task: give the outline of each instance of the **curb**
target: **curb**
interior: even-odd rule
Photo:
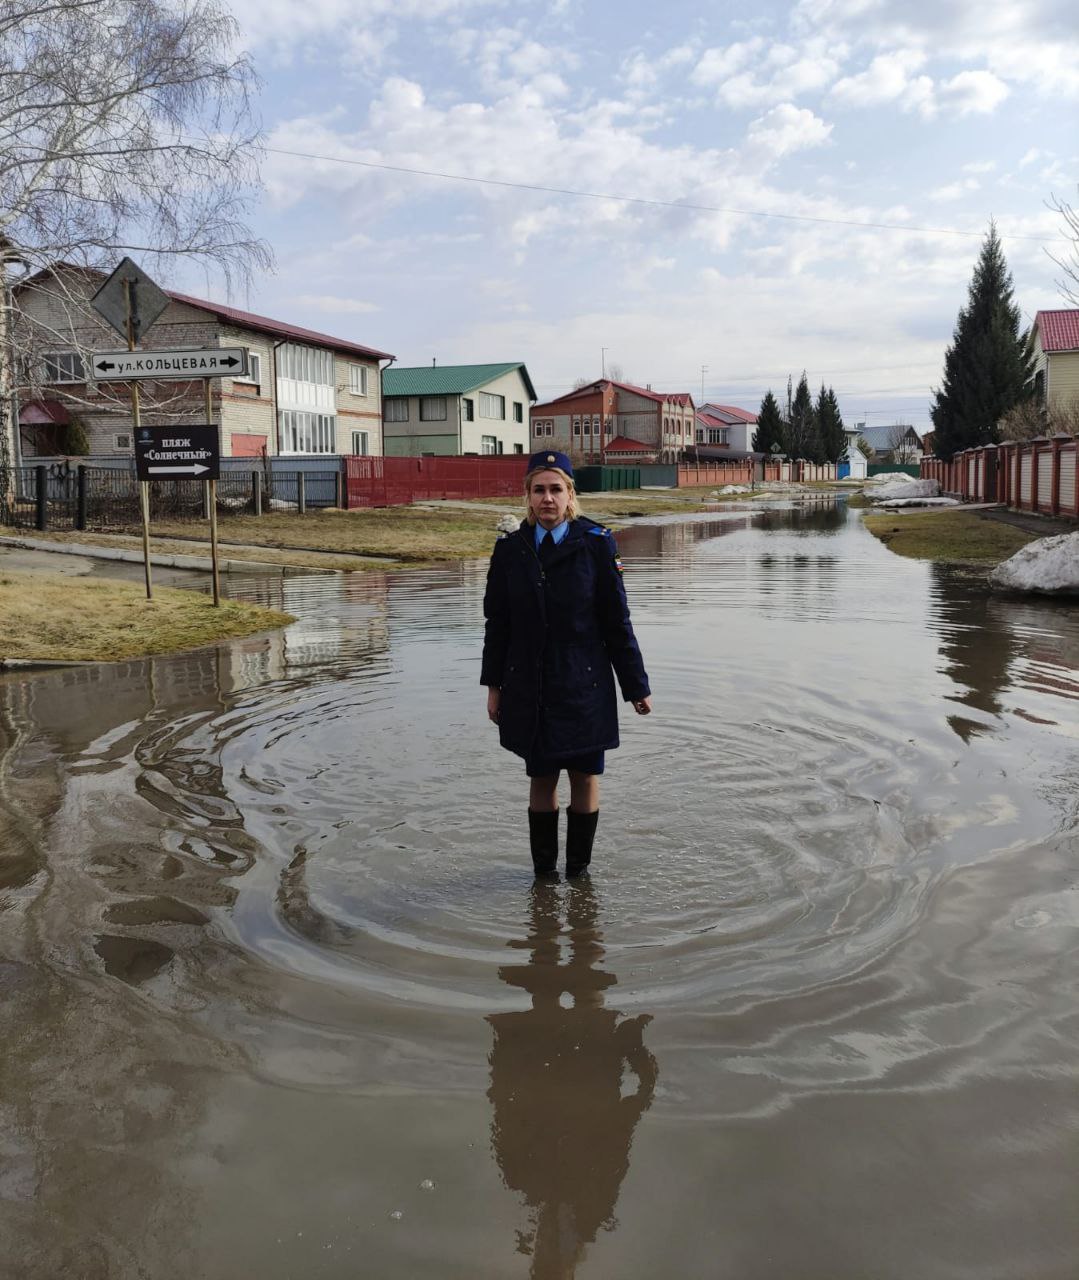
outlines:
[[[29,538],[6,537],[0,537],[0,546],[80,556],[89,558],[143,564],[142,552],[131,549],[71,543],[60,543]],[[315,566],[289,565],[272,562],[219,558],[220,572],[249,572],[256,571],[282,573],[289,571],[304,573],[333,573],[342,571]],[[150,562],[152,566],[182,569],[199,572],[212,572],[212,561],[211,557],[151,553]]]

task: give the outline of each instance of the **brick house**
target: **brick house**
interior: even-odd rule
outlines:
[[[222,456],[376,453],[382,452],[380,370],[389,353],[232,307],[166,290],[170,303],[139,345],[145,350],[242,346],[248,350],[249,368],[245,377],[214,378],[210,383],[213,421],[220,425]],[[20,431],[23,456],[55,453],[69,423],[82,425],[92,456],[132,454],[132,422],[127,385],[87,380],[90,352],[123,348],[119,337],[87,304],[105,278],[102,273],[64,265],[17,285],[16,343],[20,353]],[[203,381],[143,381],[140,385],[142,421],[148,425],[205,421],[205,394]]]
[[[676,461],[695,441],[695,407],[690,393],[659,393],[627,383],[601,379],[532,408],[532,449],[551,444],[584,462],[599,462],[611,454],[611,461]]]
[[[536,399],[535,389],[522,361],[484,364],[385,368],[382,377],[385,451],[387,456],[524,454],[528,444],[528,406]]]

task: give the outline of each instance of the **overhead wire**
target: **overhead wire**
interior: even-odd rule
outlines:
[[[704,204],[693,202],[600,192],[432,170],[409,166],[267,146],[262,149],[271,154],[456,182],[619,203],[671,209],[866,229],[972,238],[984,238],[984,230],[932,227],[910,224],[839,218]],[[997,231],[1001,239],[1029,241],[1043,244],[1055,238],[1065,242],[1067,237],[1049,237]]]

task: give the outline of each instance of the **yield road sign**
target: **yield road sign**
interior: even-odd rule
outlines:
[[[200,424],[193,426],[140,426],[135,433],[135,452],[137,477],[141,482],[156,479],[196,478],[203,480],[215,480],[219,479],[220,457],[218,430],[217,426]]]
[[[129,257],[125,257],[90,300],[90,304],[126,341],[128,334],[129,303],[133,335],[136,342],[154,323],[169,304],[170,298]]]
[[[129,381],[138,379],[181,380],[224,376],[241,377],[247,373],[248,353],[245,347],[217,347],[198,349],[150,350],[97,352],[91,356],[92,377],[98,381]]]

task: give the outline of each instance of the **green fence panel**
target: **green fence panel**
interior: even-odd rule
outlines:
[[[919,479],[921,474],[920,464],[869,464],[867,468],[867,474],[870,478],[875,475],[889,473],[903,473]]]

